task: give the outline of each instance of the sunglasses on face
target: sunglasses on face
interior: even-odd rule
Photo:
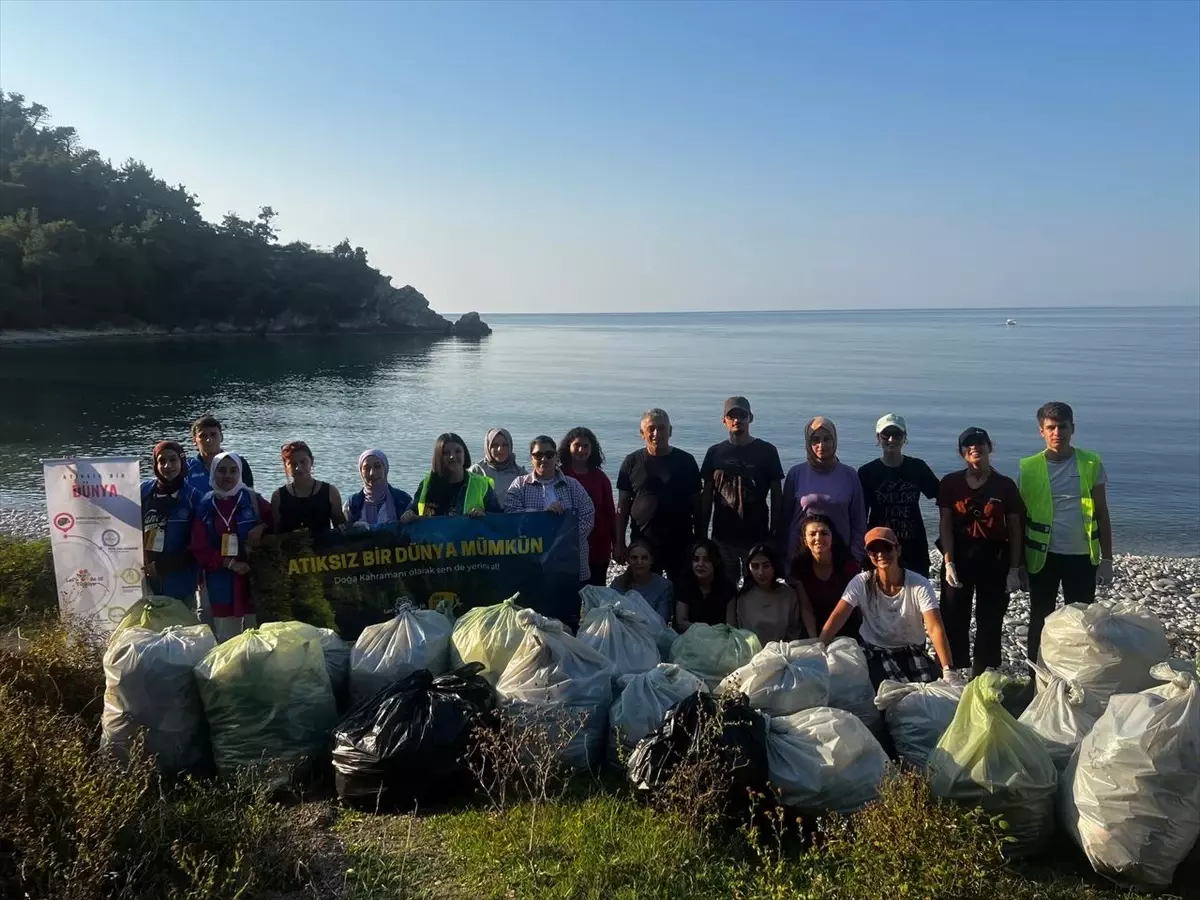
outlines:
[[[895,548],[890,544],[881,542],[870,545],[866,548],[868,555],[874,556],[889,555]]]
[[[881,433],[881,437],[889,441],[901,441],[904,437],[904,433],[900,431],[893,431],[889,430]]]
[[[557,450],[552,450],[536,451],[531,454],[534,460],[539,460],[554,459],[557,455]]]
[[[749,415],[745,411],[738,409],[734,409],[725,414],[725,418],[732,421],[745,421]]]

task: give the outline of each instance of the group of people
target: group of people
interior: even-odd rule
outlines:
[[[142,484],[147,577],[154,591],[188,600],[199,592],[201,613],[222,640],[254,622],[247,556],[267,530],[369,528],[429,516],[538,511],[575,514],[580,534],[580,583],[604,585],[611,560],[626,567],[610,584],[621,592],[635,590],[680,631],[698,622],[750,629],[763,641],[853,636],[864,648],[874,680],[929,681],[950,670],[1000,666],[1002,625],[1011,591],[1029,590],[1028,654],[1037,657],[1043,620],[1055,607],[1060,586],[1067,602],[1093,602],[1097,584],[1112,580],[1112,549],[1104,467],[1097,454],[1072,446],[1074,415],[1067,403],[1047,402],[1036,412],[1045,450],[1021,460],[1017,482],[991,468],[992,440],[984,428],[968,427],[957,440],[964,467],[939,479],[923,460],[904,454],[909,432],[904,418],[888,413],[875,424],[880,457],[855,470],[838,459],[836,426],[820,415],[805,426],[805,460],[784,473],[777,447],[750,434],[754,416],[745,396],[728,398],[721,416],[729,438],[709,448],[701,464],[671,442],[671,422],[665,410],[651,408],[640,419],[644,447],[626,456],[618,470],[616,503],[599,441],[588,427],[573,428],[559,442],[543,434],[530,441],[528,469],[517,461],[510,432],[500,427],[486,433],[483,458],[473,465],[465,440],[450,432],[436,438],[430,469],[412,496],[390,484],[388,457],[381,449],[367,449],[357,460],[363,487],[344,502],[335,486],[314,479],[312,450],[301,440],[281,446],[286,482],[267,500],[254,491],[251,469],[237,454],[223,450],[221,423],[207,415],[190,429],[198,455],[188,459],[180,443],[165,440],[154,447],[154,478]],[[925,496],[939,508],[940,598],[930,582],[930,553],[919,502]],[[928,638],[937,661],[925,652]]]

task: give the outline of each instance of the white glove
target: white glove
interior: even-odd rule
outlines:
[[[946,582],[950,587],[957,588],[961,588],[962,584],[958,577],[956,569],[953,563],[946,559],[944,566],[944,570]]]
[[[942,679],[947,684],[958,686],[963,686],[967,683],[967,679],[962,671],[953,669],[944,669]]]
[[[1006,581],[1006,588],[1007,592],[1011,593],[1023,590],[1021,571],[1020,567],[1010,567],[1008,573]]]
[[[1096,581],[1097,585],[1111,585],[1114,580],[1114,567],[1112,559],[1102,559],[1099,564],[1096,575]]]

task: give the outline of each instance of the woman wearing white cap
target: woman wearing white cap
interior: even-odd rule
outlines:
[[[870,677],[876,689],[884,679],[906,682],[931,682],[939,677],[939,668],[925,651],[926,638],[931,639],[940,663],[941,672],[948,678],[952,667],[952,659],[936,596],[928,579],[903,568],[899,561],[899,542],[890,528],[876,526],[866,534],[865,544],[872,571],[863,572],[852,579],[821,632],[820,639],[825,645],[833,641],[856,608],[862,613],[860,636],[868,662]]]
[[[889,412],[876,422],[876,439],[881,449],[881,457],[858,468],[866,506],[868,527],[885,526],[892,529],[900,543],[901,566],[929,578],[929,546],[920,506],[921,497],[936,501],[939,489],[939,479],[924,460],[903,454],[909,433],[904,418]]]

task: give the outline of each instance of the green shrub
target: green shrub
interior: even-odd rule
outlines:
[[[98,722],[101,711],[104,682],[102,663],[104,637],[83,622],[63,624],[54,619],[37,618],[25,627],[0,635],[0,685],[7,686],[21,695],[26,703],[69,715],[79,716],[92,725]]]
[[[49,539],[43,539],[28,541],[0,534],[0,626],[13,623],[19,618],[34,614],[43,616],[57,613],[57,592]]]
[[[129,900],[158,897],[183,900],[231,900],[258,897],[268,890],[298,887],[296,873],[302,871],[307,837],[283,808],[271,802],[265,787],[250,781],[185,782],[172,787],[160,783],[151,761],[137,757],[125,768],[95,749],[95,729],[79,717],[51,709],[9,684],[0,684],[0,865],[0,896],[78,900]]]

